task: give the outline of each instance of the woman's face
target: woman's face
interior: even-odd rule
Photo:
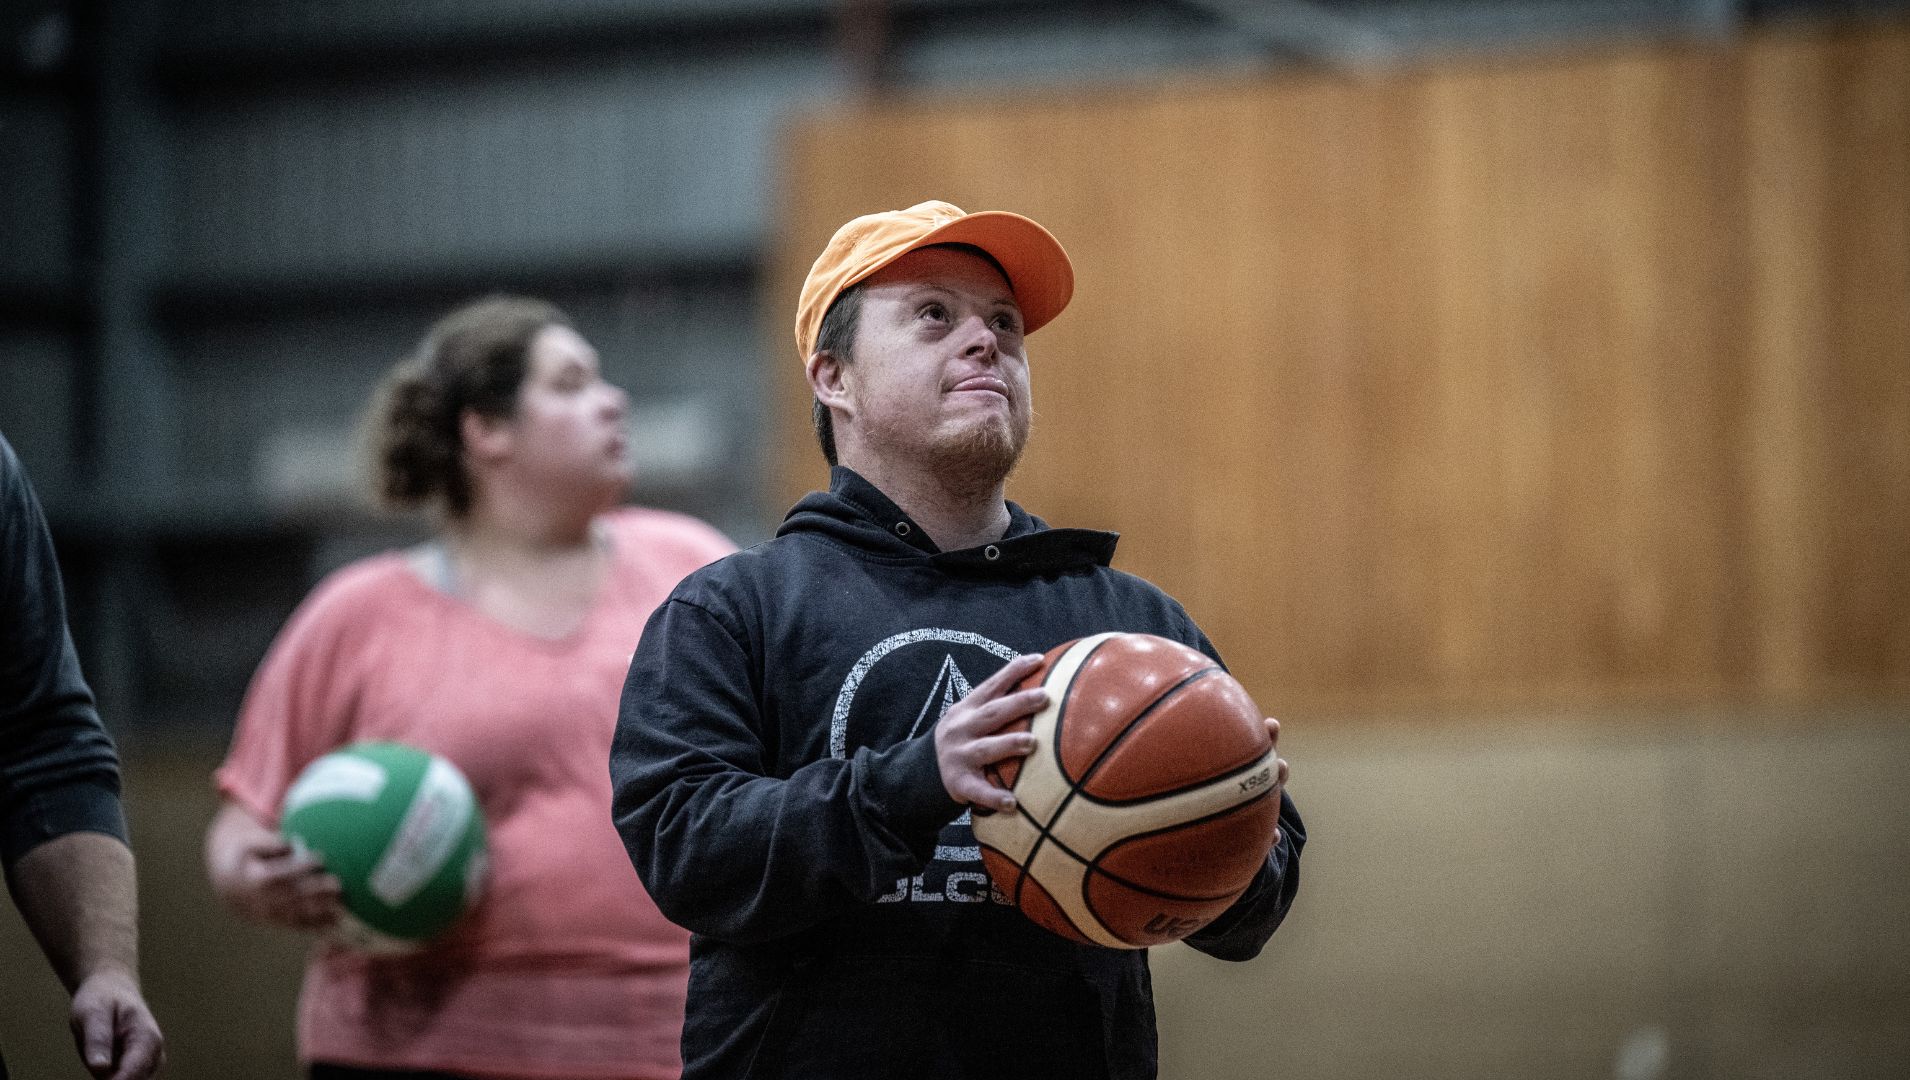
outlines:
[[[506,424],[511,433],[508,458],[515,477],[553,493],[574,491],[586,497],[594,495],[614,503],[628,488],[634,476],[626,429],[628,398],[623,390],[603,380],[596,350],[571,328],[554,325],[541,330],[530,344],[528,370],[518,392],[515,413]]]

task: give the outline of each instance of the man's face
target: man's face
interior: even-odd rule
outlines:
[[[859,450],[884,458],[901,457],[957,482],[998,483],[1012,470],[1027,440],[1031,419],[1030,385],[1020,312],[1006,279],[985,258],[960,250],[929,248],[909,253],[866,280],[846,382]]]

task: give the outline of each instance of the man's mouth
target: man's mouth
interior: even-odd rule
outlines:
[[[958,382],[951,388],[951,392],[988,392],[998,395],[1005,400],[1009,397],[1006,381],[994,376],[972,376]]]

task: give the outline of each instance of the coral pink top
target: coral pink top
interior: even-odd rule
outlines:
[[[416,955],[374,958],[322,943],[313,953],[301,997],[297,1032],[301,1059],[378,1068],[445,1070],[475,1075],[584,1080],[676,1078],[687,977],[687,932],[665,921],[641,886],[611,822],[608,759],[623,680],[646,618],[686,573],[735,549],[722,535],[694,518],[627,508],[603,517],[612,537],[613,569],[585,621],[567,637],[549,641],[512,629],[424,582],[401,553],[385,553],[345,567],[319,584],[286,625],[252,680],[228,758],[214,776],[220,792],[268,824],[276,822],[284,791],[307,763],[327,751],[361,739],[394,739],[445,755],[469,776],[486,817],[492,865],[483,898],[447,935]]]

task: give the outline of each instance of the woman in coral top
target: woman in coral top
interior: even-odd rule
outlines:
[[[595,352],[556,308],[538,301],[492,297],[449,314],[389,380],[373,415],[380,494],[388,504],[436,508],[443,525],[432,542],[352,563],[320,583],[285,626],[254,677],[217,785],[225,801],[207,833],[207,867],[217,894],[242,917],[323,934],[339,917],[338,885],[311,856],[292,852],[276,830],[279,806],[290,783],[313,758],[359,739],[394,739],[445,755],[470,777],[487,819],[492,865],[483,899],[450,932],[415,954],[375,958],[320,938],[307,969],[298,1013],[298,1051],[314,1080],[399,1076],[654,1080],[678,1075],[689,935],[666,921],[646,895],[611,824],[607,762],[622,683],[646,618],[685,573],[735,550],[719,532],[691,517],[619,506],[633,476],[624,436],[627,396],[602,378]]]

